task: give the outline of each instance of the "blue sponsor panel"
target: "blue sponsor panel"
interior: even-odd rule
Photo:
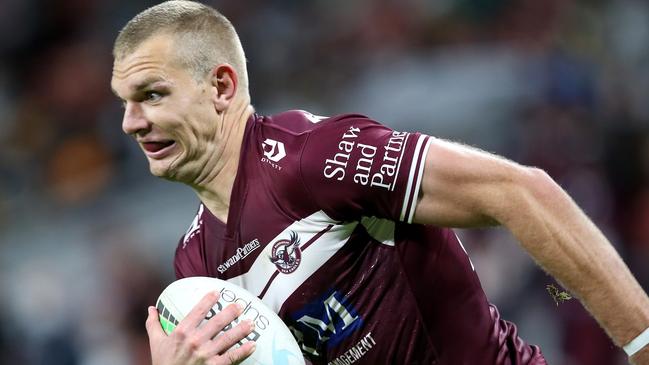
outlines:
[[[358,312],[344,295],[332,289],[317,300],[308,304],[302,309],[293,313],[289,327],[301,346],[302,350],[316,356],[322,355],[324,349],[335,346],[362,327],[363,321]]]

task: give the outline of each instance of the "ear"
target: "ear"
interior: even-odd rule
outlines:
[[[212,101],[216,110],[220,113],[227,109],[227,108],[236,94],[238,83],[237,75],[236,72],[232,66],[228,64],[220,64],[213,68],[210,76],[210,80],[212,92]]]

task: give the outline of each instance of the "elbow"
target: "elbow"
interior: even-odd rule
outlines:
[[[499,223],[509,227],[513,224],[518,224],[522,221],[530,220],[534,221],[539,215],[543,215],[549,204],[553,205],[558,199],[562,199],[564,195],[563,191],[559,186],[544,170],[534,167],[518,166],[510,181],[509,187],[502,199],[502,204],[493,215]]]
[[[525,167],[525,185],[530,193],[535,197],[544,201],[548,201],[561,195],[563,195],[563,190],[547,172],[542,169],[535,167]]]
[[[522,188],[525,198],[524,206],[532,212],[538,212],[540,207],[542,211],[558,208],[571,199],[568,196],[564,191],[547,172],[539,168],[533,167],[525,167]]]

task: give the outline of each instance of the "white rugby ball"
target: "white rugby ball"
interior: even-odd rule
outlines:
[[[242,320],[251,319],[255,325],[255,330],[236,346],[250,340],[256,341],[256,349],[253,354],[240,364],[245,365],[272,365],[276,364],[289,365],[304,365],[305,363],[299,347],[287,326],[282,321],[279,317],[258,298],[243,288],[219,279],[206,277],[189,277],[172,282],[160,295],[156,304],[162,327],[167,334],[171,333],[178,324],[207,293],[215,290],[221,293],[218,302],[207,315],[203,323],[228,305],[234,303],[240,303],[245,307],[242,314],[230,324],[235,325]]]

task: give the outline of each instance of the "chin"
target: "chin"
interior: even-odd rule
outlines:
[[[161,178],[165,179],[172,180],[175,175],[172,168],[166,164],[162,164],[156,161],[157,162],[151,163],[150,161],[150,173],[155,176]]]

